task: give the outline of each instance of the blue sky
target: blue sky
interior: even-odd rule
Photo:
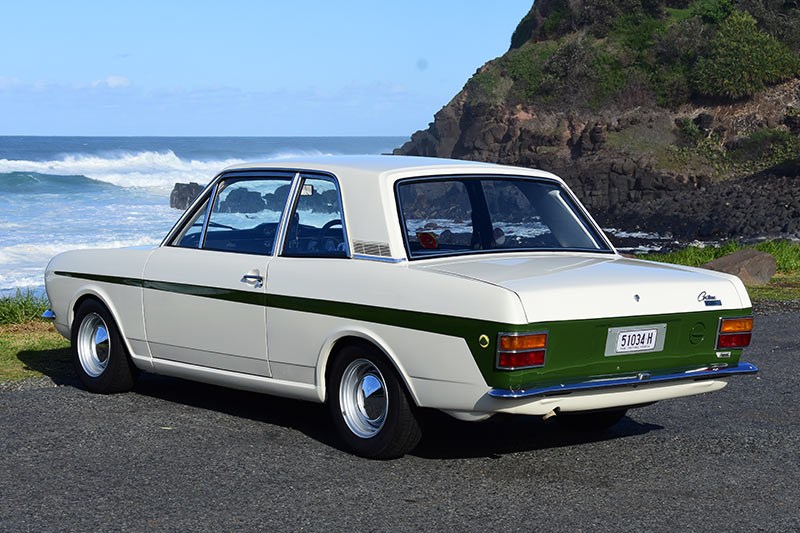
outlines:
[[[408,0],[403,2],[349,1],[197,1],[73,2],[28,0],[4,3],[0,50],[0,135],[408,135],[427,126],[435,112],[448,102],[480,65],[506,52],[514,28],[531,6],[533,0],[500,0],[492,3],[473,0]]]

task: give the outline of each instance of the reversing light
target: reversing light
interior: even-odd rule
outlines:
[[[717,341],[716,349],[730,349],[743,348],[749,346],[751,339],[753,324],[753,317],[740,317],[738,318],[724,318],[720,320]]]
[[[497,368],[503,370],[511,370],[544,366],[548,333],[543,332],[528,334],[508,333],[499,335],[497,359]]]

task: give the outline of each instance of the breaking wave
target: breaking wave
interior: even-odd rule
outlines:
[[[38,187],[58,185],[85,188],[89,182],[100,182],[121,187],[169,189],[177,182],[194,182],[207,183],[224,167],[243,162],[239,159],[232,159],[205,161],[181,159],[171,150],[164,151],[148,151],[133,153],[119,153],[106,156],[92,155],[67,155],[60,159],[38,161],[0,159],[0,190],[12,192],[11,186],[23,188],[41,184],[49,179],[49,183]],[[19,192],[32,192],[21,189]]]
[[[203,184],[208,183],[219,171],[228,166],[243,163],[248,160],[235,158],[212,160],[182,159],[171,150],[159,151],[121,152],[104,155],[69,154],[59,159],[40,161],[0,159],[0,192],[38,193],[43,192],[68,193],[71,188],[83,191],[90,187],[108,184],[120,187],[171,190],[175,183],[197,182]],[[331,154],[316,150],[279,151],[261,159],[288,159]]]

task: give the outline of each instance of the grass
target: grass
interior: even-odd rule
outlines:
[[[752,300],[759,301],[769,300],[776,301],[800,301],[800,243],[783,240],[774,240],[751,245],[745,245],[735,241],[728,242],[720,246],[690,246],[686,248],[665,254],[653,253],[639,256],[640,258],[664,262],[697,267],[723,256],[748,247],[771,254],[776,258],[777,272],[769,284],[762,286],[749,286],[748,291]]]
[[[24,293],[18,290],[15,297],[4,297],[0,298],[0,325],[9,324],[18,324],[40,318],[42,313],[48,308],[49,303],[46,297],[42,296],[37,296],[32,292],[29,291]]]
[[[72,371],[70,356],[69,342],[55,331],[51,323],[40,320],[35,320],[14,324],[8,324],[0,325],[0,382],[11,381],[40,377],[46,375],[53,377],[71,375]]]
[[[768,285],[764,286],[752,286],[748,287],[748,292],[752,300],[757,301],[800,301],[800,272],[787,274],[778,272]]]
[[[786,274],[796,273],[800,275],[800,243],[783,240],[774,240],[751,245],[745,245],[736,241],[730,241],[720,246],[689,246],[683,249],[663,254],[659,253],[653,253],[641,256],[640,258],[656,260],[662,262],[678,264],[696,267],[744,248],[754,248],[760,251],[772,254],[776,259],[778,272]]]
[[[54,377],[72,374],[70,359],[69,342],[56,332],[52,324],[40,318],[49,305],[47,298],[30,292],[17,291],[16,296],[0,298],[0,382],[40,377],[45,374]]]

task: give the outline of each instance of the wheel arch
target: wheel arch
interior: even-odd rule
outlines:
[[[89,300],[95,300],[106,308],[111,315],[118,330],[122,341],[125,345],[129,353],[133,353],[132,348],[129,342],[125,331],[125,327],[119,317],[119,313],[108,294],[99,287],[89,286],[84,286],[77,291],[68,309],[69,313],[68,321],[68,325],[70,332],[72,330],[75,316],[79,307],[85,302]]]
[[[329,336],[325,341],[320,352],[317,369],[319,395],[322,402],[327,402],[327,392],[329,373],[333,362],[345,346],[356,345],[360,344],[374,348],[391,364],[409,395],[414,405],[419,405],[418,397],[409,375],[397,354],[382,337],[373,331],[360,328],[350,328],[352,329],[341,330]]]

